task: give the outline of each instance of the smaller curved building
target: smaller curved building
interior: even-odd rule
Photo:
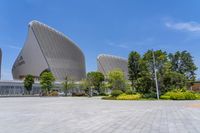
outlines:
[[[127,80],[128,78],[128,60],[122,57],[114,56],[115,55],[100,54],[97,58],[97,65],[98,71],[104,74],[105,75],[109,72],[115,69],[121,69],[124,73]]]

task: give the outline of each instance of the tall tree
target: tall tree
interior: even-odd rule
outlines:
[[[163,68],[162,71],[162,80],[160,80],[160,83],[161,93],[164,93],[172,89],[180,88],[184,88],[186,85],[186,79],[185,75],[182,74],[178,72],[172,70],[172,66],[171,61],[170,63],[169,61],[165,63]]]
[[[131,82],[132,87],[133,89],[136,87],[134,87],[136,84],[136,82],[140,76],[141,69],[140,68],[140,62],[141,58],[139,53],[135,51],[133,51],[129,54],[128,63],[128,71],[129,79]]]
[[[154,82],[155,76],[154,71],[154,67],[156,68],[158,80],[158,84],[160,85],[160,81],[161,81],[163,77],[162,70],[164,65],[167,61],[167,53],[165,51],[159,50],[154,51],[150,50],[149,50],[144,54],[143,59],[146,63],[148,71],[151,76],[151,83],[152,81],[151,86],[152,88],[150,89],[154,89],[151,91],[155,91],[155,80]],[[153,51],[154,53],[155,61],[155,65],[153,62]]]
[[[79,88],[83,90],[88,94],[89,94],[89,84],[87,80],[85,79],[84,79],[80,81]]]
[[[100,72],[88,72],[87,75],[87,80],[90,84],[92,86],[99,92],[100,92],[100,87],[102,83],[104,80],[104,75]]]
[[[110,85],[112,88],[112,89],[116,89],[125,91],[126,83],[125,76],[122,70],[118,69],[117,69],[110,71],[108,74],[108,81]]]
[[[73,80],[66,76],[66,77],[63,83],[61,84],[63,84],[63,88],[62,88],[66,96],[68,90],[75,88],[75,84]]]
[[[129,78],[135,85],[137,93],[138,92],[140,92],[144,94],[154,94],[156,91],[155,83],[154,66],[156,67],[158,82],[160,94],[164,93],[169,90],[177,88],[183,88],[187,86],[185,85],[191,85],[192,81],[196,80],[195,79],[195,71],[197,68],[194,63],[192,56],[186,51],[179,52],[178,50],[175,54],[170,54],[168,55],[165,51],[159,50],[154,51],[155,59],[155,65],[153,62],[153,52],[152,50],[148,50],[139,61],[135,62],[136,59],[133,60],[133,56],[139,58],[139,55],[135,52],[131,52],[129,56],[129,60],[128,64],[129,70]],[[138,68],[137,66],[139,66],[139,70]]]
[[[154,51],[155,58],[155,66],[158,72],[160,72],[164,65],[164,64],[167,60],[167,53],[164,51],[160,50],[152,51],[153,50],[149,50],[144,54],[143,59],[143,60],[147,62],[148,68],[150,72],[151,73],[153,74],[154,72],[154,68],[153,57],[153,53]]]
[[[195,72],[197,69],[196,65],[194,63],[193,58],[189,52],[185,51],[179,52],[181,51],[178,51],[174,54],[169,54],[169,58],[171,62],[172,66],[172,70],[185,75],[186,76],[188,80],[194,81],[195,79],[195,74],[196,76]]]
[[[34,83],[34,77],[32,75],[28,74],[28,76],[27,74],[24,80],[24,88],[28,91],[29,95],[32,89],[32,87]]]
[[[53,88],[53,83],[54,85],[55,78],[51,72],[46,71],[44,72],[40,75],[40,84],[42,89],[48,94],[51,89]]]
[[[137,79],[136,84],[136,91],[142,93],[148,93],[152,92],[155,88],[154,87],[154,83],[152,77],[152,73],[150,73],[148,65],[148,62],[142,59],[140,61],[140,70],[141,68],[140,77]]]

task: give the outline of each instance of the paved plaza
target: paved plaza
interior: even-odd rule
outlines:
[[[54,97],[50,98],[46,97],[42,98],[37,97],[27,98],[0,98],[0,133],[200,133],[200,101],[119,101],[101,100],[100,98],[66,97]]]

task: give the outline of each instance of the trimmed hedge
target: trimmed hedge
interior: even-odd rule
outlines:
[[[166,95],[162,95],[161,97],[160,95],[160,99],[170,100],[170,96]]]
[[[199,100],[200,100],[200,94],[198,93],[196,94],[194,95],[196,95],[196,99]]]
[[[114,90],[111,92],[111,96],[116,97],[122,94],[123,92],[120,90]]]
[[[127,94],[122,94],[120,95],[115,99],[120,100],[138,100],[142,97],[141,96],[140,94],[133,94],[135,95],[131,94],[133,95]]]
[[[138,94],[128,94],[128,95],[124,93],[123,94],[116,96],[118,97],[112,96],[108,96],[102,97],[102,99],[107,100],[137,100],[141,99],[142,95],[137,93]]]
[[[167,99],[176,100],[194,100],[198,99],[198,98],[195,93],[188,91],[183,92],[179,91],[181,92],[175,91],[170,91],[172,92],[168,92],[166,93],[159,98],[164,99],[169,100]]]

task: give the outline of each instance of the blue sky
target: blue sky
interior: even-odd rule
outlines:
[[[21,0],[17,1],[9,0],[0,0],[0,46],[3,51],[2,74],[2,79],[12,79],[11,70],[13,63],[24,44],[27,34],[27,25],[32,20],[38,20],[62,32],[73,40],[82,49],[85,54],[87,71],[96,71],[96,58],[98,54],[103,53],[111,54],[121,56],[127,58],[130,51],[135,50],[142,54],[149,49],[160,49],[165,50],[168,52],[174,52],[178,50],[188,50],[193,55],[196,65],[200,67],[200,1],[198,0]],[[197,76],[200,77],[200,70],[197,71]]]

